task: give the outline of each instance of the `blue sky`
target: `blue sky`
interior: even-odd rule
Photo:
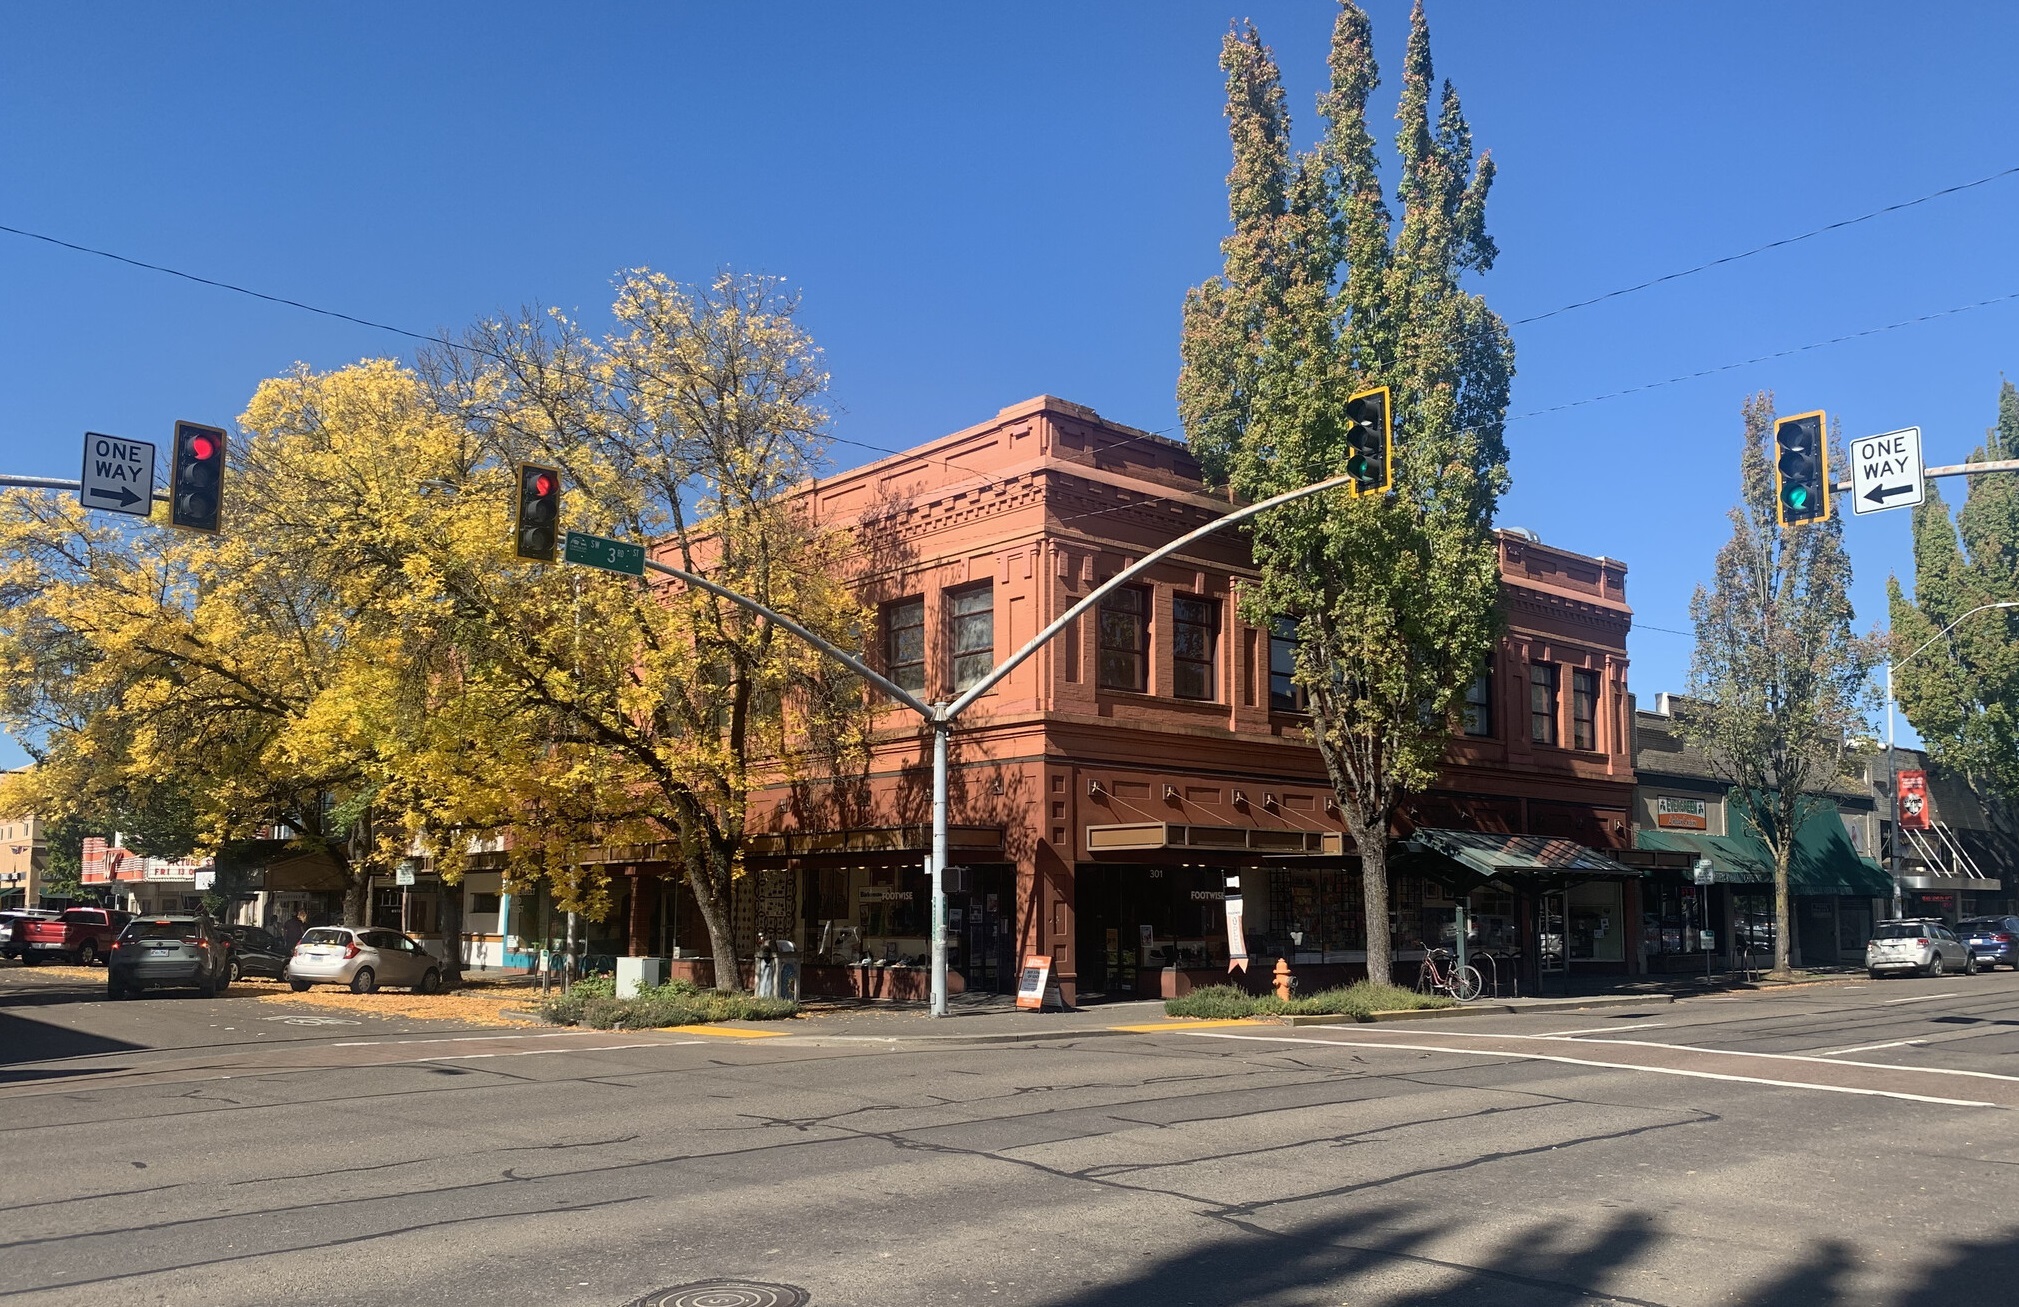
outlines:
[[[1331,5],[1146,0],[1137,4],[11,6],[0,54],[0,221],[426,332],[534,301],[600,317],[616,270],[643,264],[691,280],[726,266],[788,277],[833,370],[838,436],[892,449],[966,425],[1015,400],[1050,391],[1142,428],[1171,429],[1181,294],[1217,269],[1227,157],[1216,50],[1231,18],[1253,17],[1282,63],[1300,138],[1312,137]],[[2018,165],[2019,80],[2009,76],[2019,17],[2013,6],[1753,3],[1492,5],[1445,0],[1429,10],[1439,74],[1456,80],[1478,140],[1500,163],[1488,221],[1503,257],[1480,287],[1509,321]],[[1784,412],[1826,407],[1852,435],[1921,425],[1931,463],[1959,461],[1993,419],[1999,375],[2019,358],[2019,300],[1593,404],[1563,405],[2019,291],[2018,176],[1654,289],[1517,329],[1513,474],[1501,519],[1571,548],[1628,561],[1636,692],[1682,688],[1690,648],[1686,601],[1709,570],[1735,490],[1737,410],[1751,389],[1775,388]],[[401,339],[0,234],[1,471],[74,477],[85,429],[165,441],[175,418],[228,422],[261,379],[300,359],[320,368],[406,349]],[[1850,523],[1860,621],[1882,620],[1885,575],[1911,566],[1903,511]],[[1374,103],[1387,124],[1408,20],[1405,2],[1370,5],[1386,79]]]

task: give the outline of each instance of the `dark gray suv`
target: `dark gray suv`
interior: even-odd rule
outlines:
[[[143,989],[154,987],[194,988],[201,997],[212,998],[229,986],[229,946],[208,917],[200,915],[165,914],[136,918],[124,929],[108,958],[108,996],[113,999],[137,997]]]

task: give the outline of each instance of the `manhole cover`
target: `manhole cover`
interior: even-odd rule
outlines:
[[[731,1280],[710,1280],[664,1288],[635,1300],[629,1307],[805,1307],[810,1301],[809,1292],[796,1286]]]

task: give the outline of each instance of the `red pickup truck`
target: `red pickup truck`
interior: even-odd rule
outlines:
[[[130,914],[101,908],[76,907],[65,910],[54,920],[24,921],[15,926],[23,964],[31,965],[48,958],[62,958],[80,965],[89,965],[109,954],[114,943],[131,919]]]

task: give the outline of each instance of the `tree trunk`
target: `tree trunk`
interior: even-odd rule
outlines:
[[[450,884],[445,881],[442,886],[441,897],[440,930],[444,945],[443,980],[445,988],[459,986],[462,980],[463,961],[462,954],[463,900],[464,888],[461,882]]]
[[[743,992],[731,919],[730,900],[733,876],[728,857],[710,848],[704,856],[707,862],[703,865],[690,865],[687,878],[709,934],[716,989],[731,992]]]
[[[1790,926],[1789,865],[1792,856],[1793,838],[1789,834],[1775,851],[1774,886],[1775,918],[1774,971],[1779,974],[1791,971]]]
[[[1352,815],[1348,816],[1347,825],[1362,863],[1363,895],[1366,936],[1367,975],[1372,983],[1389,984],[1394,983],[1392,950],[1389,925],[1389,901],[1386,847],[1387,825],[1386,814],[1363,823]],[[1354,810],[1349,807],[1344,810],[1351,814]]]
[[[360,870],[349,872],[346,876],[342,912],[344,925],[357,927],[368,925],[369,893],[369,873]]]

